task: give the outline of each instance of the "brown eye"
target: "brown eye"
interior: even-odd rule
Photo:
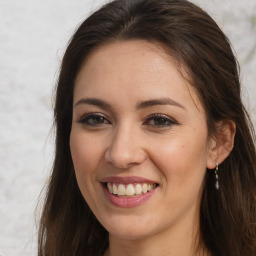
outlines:
[[[177,123],[177,122],[170,118],[164,115],[159,114],[156,114],[149,116],[144,123],[146,125],[148,125],[158,127],[166,127],[174,125],[178,124]]]
[[[100,114],[89,114],[85,116],[80,120],[79,119],[79,123],[81,123],[85,125],[92,126],[97,126],[105,124],[110,124],[110,123],[106,117]]]

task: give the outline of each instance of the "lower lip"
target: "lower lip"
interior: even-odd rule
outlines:
[[[150,199],[153,195],[156,189],[157,188],[155,188],[148,192],[144,194],[143,192],[143,194],[132,197],[119,197],[109,192],[109,191],[104,184],[102,184],[103,190],[106,196],[111,203],[116,206],[124,208],[130,208],[135,207],[141,205]]]

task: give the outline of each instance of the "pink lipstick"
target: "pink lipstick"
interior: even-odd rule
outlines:
[[[109,201],[114,205],[119,207],[128,208],[139,206],[149,200],[153,195],[155,191],[158,186],[158,183],[154,181],[140,177],[132,176],[121,177],[115,176],[110,176],[112,177],[107,177],[100,180],[104,193]]]

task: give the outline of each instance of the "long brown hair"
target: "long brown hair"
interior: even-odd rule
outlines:
[[[238,65],[227,38],[208,14],[195,5],[185,0],[116,0],[104,6],[89,17],[81,24],[71,39],[63,58],[57,86],[55,111],[56,139],[55,158],[51,178],[48,187],[40,224],[38,252],[39,256],[75,256],[85,255],[102,256],[108,245],[108,233],[99,223],[91,211],[81,194],[76,181],[69,145],[69,138],[71,129],[74,82],[83,62],[94,49],[110,41],[140,39],[161,44],[176,60],[186,71],[190,84],[195,87],[207,114],[207,122],[210,135],[216,133],[216,123],[221,120],[232,120],[236,125],[236,134],[233,149],[229,156],[219,168],[219,175],[220,187],[218,191],[214,188],[214,171],[206,170],[205,184],[201,202],[200,219],[200,244],[207,248],[212,255],[221,256],[251,256],[256,255],[256,166],[255,139],[252,123],[241,101]]]

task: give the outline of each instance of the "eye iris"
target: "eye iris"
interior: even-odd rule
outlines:
[[[100,116],[95,116],[91,117],[91,123],[95,124],[99,124],[104,123],[104,118]]]
[[[163,117],[159,117],[154,119],[154,124],[157,125],[161,126],[162,125],[166,125],[168,121],[164,118]]]

